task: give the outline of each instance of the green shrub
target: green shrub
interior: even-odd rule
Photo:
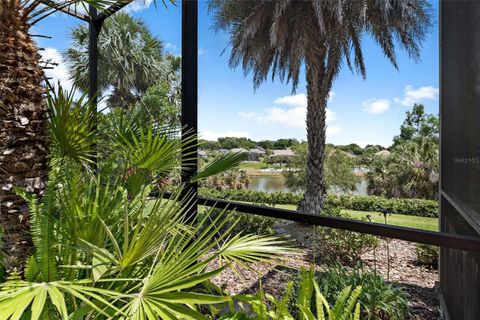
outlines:
[[[432,268],[438,268],[438,260],[439,252],[438,247],[424,244],[416,244],[416,249],[417,259],[420,264],[425,265]]]
[[[383,210],[394,214],[398,214],[429,217],[438,217],[438,202],[433,200],[389,198],[374,196],[344,195],[336,195],[328,194],[326,197],[326,204],[343,209],[361,211],[379,211]],[[275,192],[271,193],[242,189],[244,190],[224,190],[220,191],[204,188],[200,188],[199,193],[203,196],[228,200],[253,203],[257,204],[272,205],[298,204],[302,199],[303,195],[298,193],[280,192]]]
[[[379,275],[371,271],[366,271],[362,267],[357,265],[354,269],[350,271],[338,264],[326,272],[317,272],[315,277],[321,291],[329,303],[333,303],[343,289],[348,286],[355,287],[362,286],[362,292],[359,299],[361,306],[362,314],[361,319],[370,320],[404,320],[408,314],[408,295],[403,288],[388,283]],[[294,302],[299,293],[299,285],[295,284],[293,298],[289,306],[293,313],[299,314],[297,309],[295,313]],[[315,307],[312,300],[312,310]]]
[[[276,233],[274,227],[274,219],[257,215],[250,214],[233,211],[228,211],[223,214],[223,210],[217,209],[213,209],[209,216],[213,220],[219,215],[223,215],[224,217],[222,221],[226,220],[225,224],[222,227],[219,231],[221,233],[226,231],[232,227],[231,233],[232,235],[241,234],[273,235]]]
[[[325,259],[326,262],[339,261],[349,264],[359,261],[361,255],[366,252],[378,246],[378,239],[371,235],[348,231],[344,230],[325,227],[317,227],[317,236],[319,244],[321,248],[322,259]],[[338,208],[329,206],[327,205],[324,210],[324,213],[329,215],[346,218],[350,218],[350,216],[346,214],[342,214]]]

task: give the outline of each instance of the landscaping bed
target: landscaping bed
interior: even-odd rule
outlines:
[[[294,223],[283,223],[275,227],[281,233],[287,234],[300,249],[300,254],[286,256],[272,264],[262,263],[256,263],[249,269],[242,266],[236,266],[237,272],[227,269],[214,279],[213,282],[230,294],[242,294],[249,293],[253,294],[257,292],[260,279],[265,291],[278,298],[284,293],[287,282],[295,279],[298,274],[298,270],[302,267],[308,268],[314,261],[316,270],[325,271],[330,267],[322,258],[322,253],[320,247],[314,239],[313,227]],[[389,282],[402,287],[409,294],[408,303],[411,314],[406,319],[420,319],[424,320],[437,319],[439,314],[438,309],[439,304],[435,288],[435,284],[438,279],[438,271],[419,265],[416,260],[415,245],[405,241],[389,239],[390,259]],[[376,272],[384,278],[387,279],[387,239],[380,239],[378,247],[363,254],[360,259],[364,264],[364,268]]]

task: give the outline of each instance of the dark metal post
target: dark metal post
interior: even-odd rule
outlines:
[[[94,105],[96,110],[98,103],[98,37],[100,33],[103,22],[103,20],[97,20],[97,9],[90,5],[89,8],[90,21],[89,22],[89,61],[88,71],[89,77],[89,97]],[[97,128],[97,118],[95,115],[94,124],[95,122],[94,130],[98,129]],[[94,156],[96,160],[96,151],[94,151]]]
[[[182,131],[182,140],[191,140],[188,144],[183,147],[182,154],[182,182],[187,184],[183,193],[184,197],[192,197],[196,202],[197,192],[197,183],[189,183],[189,181],[197,169],[198,164],[197,157],[197,140],[196,136],[198,131],[198,106],[197,102],[198,98],[198,4],[196,0],[182,0],[182,101],[181,117]],[[188,221],[194,222],[197,214],[197,204],[191,206],[187,213],[187,217]],[[194,140],[191,136],[195,136]]]
[[[97,13],[97,9],[90,5],[89,8],[90,19],[89,26],[89,96],[92,100],[95,105],[97,104],[98,78],[98,38],[101,28],[101,23],[96,21]]]

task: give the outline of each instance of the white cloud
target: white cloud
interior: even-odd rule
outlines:
[[[390,100],[386,99],[378,99],[375,98],[362,102],[362,105],[365,111],[369,113],[376,114],[382,113],[389,110],[390,106]]]
[[[241,111],[237,114],[243,118],[256,121],[264,125],[273,124],[288,128],[302,129],[306,128],[307,97],[304,93],[293,95],[279,97],[273,101],[277,106],[265,109],[263,113],[260,114],[255,112],[245,112]],[[331,109],[327,108],[326,111],[326,120],[327,124],[332,122],[335,118],[335,114]],[[343,130],[341,127],[335,126],[328,126],[326,131],[330,134],[335,134]]]
[[[220,132],[207,131],[200,133],[200,138],[210,141],[215,141],[219,139],[217,138],[224,137],[236,137],[240,138],[241,137],[250,138],[250,134],[246,131],[228,131]]]
[[[284,105],[292,107],[301,107],[306,108],[307,104],[307,96],[303,93],[299,94],[280,97],[274,100],[274,104]]]
[[[268,123],[274,123],[282,125],[289,128],[305,128],[306,124],[307,102],[307,96],[302,93],[297,95],[279,97],[273,101],[277,104],[286,107],[275,107],[266,109],[266,115],[260,118],[262,121]],[[327,108],[326,111],[327,123],[331,122],[334,118],[335,114],[331,109]]]
[[[432,86],[423,86],[416,89],[412,85],[407,85],[404,90],[404,96],[402,99],[398,98],[393,99],[398,103],[404,106],[408,106],[409,107],[413,105],[413,104],[422,100],[433,100],[438,99],[439,90],[440,89]]]
[[[327,126],[326,130],[326,134],[330,136],[333,135],[337,134],[343,131],[343,128],[342,128],[338,126]]]
[[[125,10],[129,12],[133,12],[140,11],[150,8],[149,7],[153,2],[153,0],[137,0],[135,1],[134,1],[125,7]]]
[[[68,70],[64,61],[59,51],[55,48],[51,47],[47,47],[42,52],[41,50],[42,60],[47,62],[48,61],[52,63],[58,64],[57,66],[53,66],[53,69],[46,69],[45,71],[46,77],[50,78],[49,82],[56,87],[59,81],[64,90],[69,90],[72,88],[73,84],[69,77]]]
[[[259,116],[256,112],[245,112],[241,111],[237,113],[239,114],[238,115],[242,117],[243,118],[247,119],[251,119],[255,118]]]

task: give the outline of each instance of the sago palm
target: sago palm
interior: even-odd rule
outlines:
[[[29,231],[29,212],[25,201],[14,192],[14,187],[21,187],[40,196],[43,192],[47,177],[47,159],[48,151],[45,115],[44,90],[42,83],[44,75],[37,46],[30,34],[31,26],[56,10],[64,7],[90,3],[100,8],[111,3],[107,0],[74,1],[76,0],[50,1],[55,8],[42,6],[42,1],[1,0],[0,5],[0,193],[0,223],[3,229],[2,239],[5,265],[7,270],[21,269],[24,261],[32,252],[32,241]]]
[[[210,0],[210,8],[215,15],[215,29],[229,32],[231,51],[229,63],[231,67],[241,66],[246,73],[252,72],[255,89],[271,75],[272,79],[277,76],[283,81],[291,82],[294,92],[300,81],[301,67],[305,64],[308,100],[306,125],[308,145],[307,182],[305,195],[299,209],[305,212],[318,214],[322,208],[325,194],[323,165],[325,157],[326,119],[326,107],[330,91],[344,59],[351,70],[356,69],[363,77],[367,76],[361,44],[364,37],[371,36],[378,44],[388,59],[397,67],[396,50],[396,43],[405,49],[414,60],[419,57],[420,46],[430,23],[429,3],[425,0],[397,0],[387,1],[365,0],[330,1],[308,0],[303,1],[283,0],[274,1],[266,0]]]

